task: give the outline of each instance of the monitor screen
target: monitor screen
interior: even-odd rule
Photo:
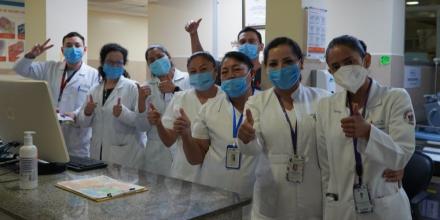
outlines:
[[[36,133],[33,137],[33,141],[38,150],[38,158],[50,162],[56,162],[65,163],[69,161],[69,157],[54,107],[52,103],[51,96],[47,83],[44,81],[26,80],[3,77],[0,80],[0,138],[5,142],[17,141],[23,144],[24,131],[35,131]]]

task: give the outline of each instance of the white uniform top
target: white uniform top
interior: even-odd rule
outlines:
[[[66,66],[66,62],[57,62],[53,61],[41,62],[33,62],[34,59],[22,58],[15,64],[14,69],[19,75],[37,80],[43,80],[48,82],[52,97],[52,102],[55,108],[58,108],[61,113],[68,112],[74,112],[78,110],[87,99],[87,95],[92,87],[99,83],[99,75],[97,70],[83,63],[80,68],[66,85],[60,102],[58,102],[62,77]],[[66,144],[70,155],[88,157],[89,155],[89,150],[91,134],[91,130],[88,128],[81,128],[76,125],[70,125],[62,124],[61,126]]]
[[[248,155],[242,155],[240,169],[227,169],[225,165],[227,145],[234,144],[232,122],[233,118],[232,114],[233,110],[233,106],[226,94],[207,101],[202,107],[192,126],[192,137],[199,139],[210,139],[211,144],[205,156],[202,166],[200,178],[200,183],[207,185],[221,188],[242,194],[245,196],[251,196],[255,177],[254,172],[256,164],[256,157]],[[241,114],[236,108],[234,108],[237,124]]]
[[[174,145],[169,148],[164,145],[159,136],[156,126],[151,126],[148,121],[146,114],[149,109],[149,104],[152,103],[159,112],[163,115],[167,106],[173,97],[175,93],[169,93],[163,94],[159,89],[159,84],[160,82],[158,78],[154,78],[150,81],[145,83],[150,86],[151,94],[147,99],[146,104],[147,110],[145,114],[141,114],[141,118],[138,119],[143,122],[142,130],[146,131],[148,141],[147,142],[144,154],[143,163],[142,167],[146,170],[155,173],[169,176],[173,159],[173,151],[175,151],[175,147]],[[185,90],[191,88],[189,82],[189,76],[187,72],[182,72],[176,68],[174,74],[173,83],[182,90]]]
[[[254,188],[252,213],[253,219],[322,219],[322,201],[321,178],[316,148],[315,127],[315,120],[312,114],[316,112],[318,101],[330,94],[324,90],[300,85],[297,90],[292,93],[293,109],[287,112],[294,131],[296,121],[297,123],[297,154],[305,158],[303,183],[292,183],[287,181],[286,174],[288,160],[293,154],[293,145],[289,126],[273,88],[267,90],[262,93],[250,98],[246,104],[246,108],[251,110],[254,122],[257,138],[245,145],[239,140],[239,146],[243,153],[260,156],[256,170],[256,182]]]
[[[373,79],[366,108],[366,120],[372,124],[368,142],[363,139],[358,139],[358,149],[362,157],[363,171],[363,183],[367,184],[374,206],[374,212],[370,214],[356,215],[353,198],[353,186],[359,181],[355,171],[353,139],[345,137],[341,127],[341,119],[349,116],[350,112],[346,104],[347,92],[341,92],[321,101],[318,108],[317,138],[325,192],[338,195],[338,201],[326,200],[324,205],[325,219],[337,220],[368,219],[382,220],[389,219],[411,219],[409,202],[405,192],[400,188],[396,182],[386,182],[382,175],[385,169],[399,170],[404,168],[412,155],[415,148],[415,134],[413,109],[409,95],[404,89],[383,87]]]
[[[173,129],[174,122],[176,118],[180,116],[179,109],[183,108],[188,117],[191,122],[193,122],[197,116],[202,106],[202,104],[198,98],[195,89],[191,89],[176,93],[167,107],[165,112],[162,117],[162,122],[165,128]],[[186,158],[183,148],[181,137],[179,136],[176,141],[176,151],[172,165],[171,170],[171,174],[173,177],[181,179],[192,182],[199,182],[200,168],[202,167],[199,165],[193,165],[189,164]],[[214,99],[224,94],[224,92],[217,86],[217,93]]]
[[[121,76],[117,84],[103,105],[103,94],[104,84],[103,82],[94,87],[91,92],[93,100],[98,104],[91,116],[84,115],[85,102],[78,115],[78,123],[84,127],[92,127],[92,136],[90,152],[92,158],[119,164],[130,167],[137,168],[141,168],[142,151],[145,146],[145,133],[141,132],[139,128],[142,121],[138,120],[139,116],[137,113],[138,89],[134,81]],[[122,112],[118,118],[113,115],[113,108],[117,103],[118,98],[121,98]]]

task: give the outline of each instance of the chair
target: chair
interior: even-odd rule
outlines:
[[[420,213],[418,209],[419,203],[425,199],[429,195],[426,191],[430,183],[433,173],[433,162],[431,158],[422,152],[418,150],[416,150],[406,166],[404,172],[404,176],[402,182],[405,190],[409,198],[411,206],[411,211],[414,219],[420,219]]]

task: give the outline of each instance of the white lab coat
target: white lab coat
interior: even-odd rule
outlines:
[[[256,179],[253,196],[252,219],[322,219],[322,202],[321,177],[316,148],[315,121],[314,115],[319,100],[330,94],[324,90],[300,85],[292,95],[294,109],[287,111],[294,130],[297,121],[297,150],[298,154],[305,157],[304,178],[301,184],[286,181],[286,171],[289,158],[293,155],[293,148],[289,126],[275,93],[274,88],[269,89],[260,94],[251,97],[246,104],[246,108],[251,110],[254,122],[257,138],[247,144],[239,140],[239,146],[243,153],[251,155],[259,155],[258,164],[256,170]]]
[[[209,140],[211,144],[205,156],[202,166],[200,181],[203,184],[224,189],[242,194],[244,196],[251,196],[255,177],[255,170],[257,159],[251,155],[242,155],[240,169],[229,169],[225,168],[226,152],[227,145],[234,144],[232,125],[233,127],[233,121],[232,110],[233,106],[226,94],[217,98],[208,100],[202,107],[192,126],[192,134],[193,138]],[[236,121],[238,122],[241,113],[235,108]]]
[[[83,63],[80,68],[66,86],[63,93],[60,103],[58,103],[58,98],[60,91],[61,82],[66,63],[62,62],[49,61],[45,62],[33,62],[33,59],[23,58],[18,61],[14,67],[14,70],[20,75],[34,79],[47,81],[49,85],[52,97],[52,102],[55,108],[59,109],[60,113],[77,111],[87,99],[87,95],[92,87],[99,83],[99,75],[97,70]],[[70,125],[62,124],[61,126],[66,144],[70,155],[85,157],[89,157],[89,152],[91,133],[91,128],[81,128],[77,125]]]
[[[162,94],[158,87],[160,82],[158,78],[154,78],[150,81],[145,83],[151,88],[151,95],[147,99],[146,104],[147,110],[145,114],[141,114],[141,118],[138,119],[143,122],[142,130],[146,132],[148,140],[144,151],[143,168],[148,171],[159,174],[169,176],[173,159],[173,154],[175,150],[175,145],[167,148],[160,139],[156,126],[152,126],[150,125],[146,116],[149,109],[149,105],[151,102],[162,115],[163,115],[167,106],[173,97],[173,93]],[[189,73],[181,72],[176,67],[173,79],[174,84],[183,90],[190,88],[189,81]]]
[[[137,168],[141,168],[142,162],[142,152],[145,146],[146,137],[144,133],[139,130],[143,121],[137,120],[140,116],[137,112],[138,90],[134,81],[121,76],[114,89],[103,106],[103,97],[104,81],[94,87],[91,92],[93,99],[97,106],[91,116],[85,116],[84,111],[87,101],[85,102],[78,115],[78,123],[83,127],[92,127],[92,136],[90,152],[92,158],[119,164],[129,167]],[[121,98],[121,102],[123,110],[119,117],[113,116],[113,108],[117,103],[118,98]]]
[[[346,104],[346,92],[341,92],[321,101],[318,108],[317,133],[318,150],[322,172],[325,193],[333,193],[338,195],[338,201],[333,201],[326,197],[324,207],[325,219],[336,220],[370,219],[372,220],[411,219],[409,202],[405,192],[396,182],[386,182],[382,175],[385,169],[399,170],[404,168],[412,155],[415,148],[415,135],[413,117],[413,109],[409,95],[404,89],[385,87],[373,80],[366,108],[366,120],[371,123],[370,140],[358,139],[358,149],[362,157],[363,171],[363,181],[368,187],[374,206],[374,212],[369,214],[356,214],[353,197],[353,187],[357,180],[355,169],[354,151],[352,138],[345,137],[341,127],[341,119],[349,116],[350,112]]]
[[[171,101],[167,107],[165,112],[162,117],[162,122],[165,128],[173,129],[174,122],[176,118],[180,116],[179,109],[183,108],[190,121],[193,122],[197,116],[202,106],[202,104],[197,97],[195,89],[190,89],[180,92],[176,93]],[[192,182],[199,182],[200,168],[202,167],[199,165],[193,165],[189,164],[184,153],[182,141],[180,135],[177,139],[175,144],[176,150],[171,168],[171,176],[177,178]],[[217,86],[217,93],[214,99],[224,94],[224,92]]]

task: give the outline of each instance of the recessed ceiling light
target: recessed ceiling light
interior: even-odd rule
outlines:
[[[419,1],[410,1],[406,2],[406,5],[418,5],[419,3]]]

